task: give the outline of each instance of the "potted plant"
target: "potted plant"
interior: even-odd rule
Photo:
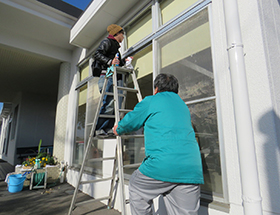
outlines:
[[[22,167],[28,169],[37,168],[35,167],[40,168],[44,167],[47,165],[56,165],[57,163],[56,158],[46,152],[41,152],[41,148],[42,140],[40,140],[38,148],[38,154],[34,157],[30,157],[30,156],[22,163]],[[37,160],[37,164],[36,162]]]

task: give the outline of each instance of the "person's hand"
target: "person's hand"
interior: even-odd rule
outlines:
[[[113,128],[113,131],[115,135],[119,135],[118,134],[116,130],[118,126],[119,125],[115,125]]]
[[[130,56],[126,58],[125,61],[132,61],[134,59],[132,58],[134,57]]]
[[[112,65],[118,65],[120,62],[118,58],[116,56],[112,61]]]

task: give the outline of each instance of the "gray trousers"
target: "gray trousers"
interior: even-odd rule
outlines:
[[[144,175],[137,169],[132,175],[130,179],[129,186],[129,192],[130,206],[132,215],[151,215],[154,213],[152,211],[153,199],[162,194],[168,215],[196,215],[200,205],[200,185],[187,184],[173,183],[165,182],[153,179]]]

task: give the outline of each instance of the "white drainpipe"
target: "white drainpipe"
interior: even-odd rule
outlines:
[[[235,118],[236,123],[237,139],[239,158],[242,191],[243,209],[245,215],[262,215],[262,204],[261,206],[262,199],[260,193],[259,178],[258,174],[254,140],[250,107],[247,84],[244,58],[243,47],[237,1],[235,0],[224,0],[224,9],[227,38],[228,52],[232,85],[233,98]]]

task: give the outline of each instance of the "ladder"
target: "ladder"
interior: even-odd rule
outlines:
[[[130,112],[132,110],[124,109],[125,99],[126,101],[127,92],[135,93],[139,103],[142,99],[142,97],[134,70],[125,68],[112,66],[108,70],[102,90],[100,98],[95,115],[90,134],[89,138],[87,142],[86,148],[80,170],[77,185],[74,192],[69,210],[68,215],[71,215],[74,209],[79,206],[85,204],[91,203],[96,201],[100,201],[108,199],[108,209],[112,209],[112,204],[114,189],[114,185],[119,184],[120,196],[122,203],[121,205],[122,215],[126,215],[126,204],[130,202],[125,198],[124,181],[124,177],[123,168],[130,168],[137,167],[141,164],[131,164],[123,166],[122,143],[122,139],[135,138],[142,138],[144,135],[128,135],[116,136],[116,150],[115,157],[97,158],[87,159],[88,152],[90,151],[91,144],[94,139],[100,139],[94,135],[97,122],[99,118],[115,118],[115,123],[119,122],[121,117],[126,113]],[[104,197],[85,201],[76,203],[76,200],[79,188],[79,185],[93,183],[111,180],[109,195]],[[81,181],[85,169],[85,165],[87,161],[95,162],[98,161],[103,161],[106,160],[114,160],[113,170],[111,177],[87,181]],[[114,109],[115,114],[111,115],[99,114],[103,103],[103,99],[105,95],[109,95],[114,97]],[[113,92],[105,92],[106,87],[108,83],[108,78],[113,77]],[[124,86],[117,86],[117,74],[122,74]],[[129,76],[131,76],[134,88],[130,88],[126,86],[127,81]],[[121,96],[125,97],[124,98],[120,109],[119,97]],[[119,90],[123,92],[120,95]]]

